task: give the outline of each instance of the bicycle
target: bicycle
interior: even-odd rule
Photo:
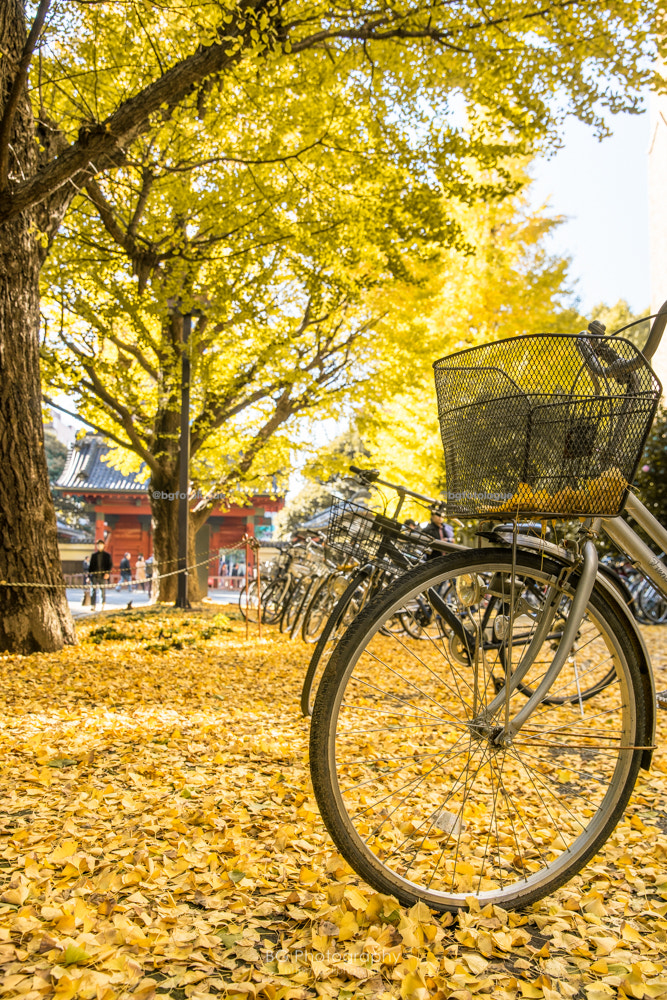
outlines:
[[[334,608],[344,591],[350,578],[350,574],[360,567],[356,560],[342,560],[331,553],[329,557],[329,561],[333,568],[329,574],[321,578],[311,597],[303,617],[301,634],[304,642],[310,644],[316,643],[320,637]]]
[[[405,529],[399,518],[406,496],[430,508],[438,505],[437,501],[407,488],[381,479],[378,470],[365,470],[352,465],[351,470],[366,488],[383,486],[395,491],[398,499],[393,517],[373,512],[351,500],[341,499],[333,507],[327,543],[343,557],[356,559],[358,567],[332,608],[326,621],[322,627],[305,674],[300,700],[302,713],[308,717],[312,712],[313,702],[318,683],[326,664],[325,653],[328,644],[335,641],[341,630],[347,627],[371,597],[391,580],[422,560],[427,550],[454,551],[461,547],[449,542],[439,542],[417,531]],[[385,626],[396,628],[396,623]]]
[[[283,631],[285,630],[283,620],[286,609],[295,594],[295,589],[304,576],[314,571],[320,560],[318,535],[295,536],[295,543],[281,553],[277,559],[271,561],[268,571],[263,578],[261,597],[262,621],[268,624],[279,622]],[[252,622],[257,622],[259,603],[257,581],[252,579],[239,591],[239,607],[245,618]]]
[[[655,731],[655,690],[650,661],[635,619],[615,583],[599,572],[595,541],[602,532],[667,596],[667,568],[619,514],[625,511],[663,551],[667,551],[667,531],[629,490],[657,407],[661,386],[648,365],[667,325],[667,302],[655,318],[643,355],[628,340],[607,338],[599,324],[578,335],[533,335],[473,348],[434,363],[448,487],[448,512],[460,516],[513,521],[510,544],[498,537],[485,547],[446,555],[412,569],[368,603],[340,639],[320,681],[311,724],[310,757],[313,786],[323,820],[342,856],[370,885],[410,906],[420,899],[438,911],[465,909],[471,897],[511,909],[536,901],[567,882],[600,850],[624,812],[640,769],[650,767]],[[564,545],[518,534],[520,517],[581,519],[578,537]],[[430,606],[433,623],[426,642],[388,633],[384,625],[418,599]],[[454,599],[441,598],[443,584]]]

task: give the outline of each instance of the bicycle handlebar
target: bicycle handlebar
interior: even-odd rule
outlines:
[[[375,484],[381,485],[394,490],[403,495],[408,496],[423,502],[428,506],[432,506],[445,503],[423,495],[422,495],[403,486],[386,481],[380,478],[380,474],[378,470],[365,470],[355,466],[350,466],[350,471],[357,476],[364,482],[370,485]]]
[[[612,378],[619,382],[625,381],[642,363],[641,359],[624,360],[612,347],[609,339],[605,338],[606,327],[598,321],[592,321],[588,327],[588,333],[582,332],[577,339],[578,348],[590,373],[597,378]],[[644,359],[650,361],[661,342],[667,323],[667,301],[662,304],[656,315],[642,352]],[[606,362],[606,366],[600,362]]]
[[[395,490],[399,495],[399,497],[410,497],[417,500],[437,513],[442,511],[442,516],[446,516],[446,501],[436,499],[423,495],[408,488],[382,479],[378,470],[365,470],[355,466],[350,466],[350,471],[364,482],[369,485],[377,484]],[[462,522],[456,518],[450,518],[458,527],[463,527]]]
[[[649,361],[654,355],[660,343],[667,324],[667,300],[660,307],[649,332],[649,336],[642,352]]]

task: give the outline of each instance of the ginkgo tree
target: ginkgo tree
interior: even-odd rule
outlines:
[[[196,310],[196,322],[188,348],[192,361],[191,479],[194,487],[233,497],[238,488],[258,484],[260,492],[286,470],[289,459],[284,431],[301,416],[326,415],[343,402],[380,393],[387,346],[373,332],[384,311],[372,297],[374,290],[419,282],[422,269],[444,247],[467,247],[449,202],[461,198],[500,198],[517,185],[506,169],[476,177],[461,157],[462,140],[445,123],[406,135],[403,123],[378,120],[379,93],[370,94],[363,75],[343,83],[325,62],[277,81],[272,94],[262,93],[268,122],[257,121],[258,83],[251,81],[227,95],[235,113],[206,125],[206,141],[195,144],[198,119],[185,113],[137,143],[132,158],[110,178],[90,181],[74,203],[43,271],[45,312],[61,318],[48,326],[42,353],[45,385],[75,394],[80,415],[148,468],[158,564],[167,573],[176,566],[177,506],[167,498],[178,492],[182,312]],[[201,501],[191,513],[191,539],[210,511]],[[225,121],[239,122],[253,113],[256,127],[236,135]],[[176,579],[163,578],[159,597],[171,599]],[[406,324],[398,324],[391,337],[405,337]]]
[[[378,125],[404,121],[405,131],[426,126],[431,107],[456,97],[464,111],[459,131],[467,149],[472,133],[491,124],[500,141],[497,156],[505,156],[508,142],[525,148],[553,139],[565,107],[592,124],[599,123],[601,104],[613,110],[638,107],[637,88],[648,78],[641,54],[651,54],[651,12],[643,2],[623,0],[497,0],[489,10],[469,0],[454,4],[440,0],[328,4],[303,0],[222,0],[216,4],[187,0],[129,0],[92,3],[82,0],[4,0],[0,13],[0,322],[3,373],[0,436],[0,506],[4,522],[0,561],[0,648],[27,651],[55,648],[74,636],[63,593],[43,446],[38,363],[39,323],[39,270],[74,197],[94,178],[108,178],[127,166],[138,145],[187,107],[202,115],[201,135],[208,117],[227,106],[219,98],[232,78],[270,84],[282,67],[330,62],[345,80],[361,75],[383,89],[384,99],[377,106]],[[485,167],[494,159],[493,145],[484,147]],[[21,589],[14,583],[34,581],[47,586]],[[399,205],[402,188],[386,193]],[[235,131],[241,136],[246,117]]]
[[[561,220],[530,207],[529,189],[498,203],[487,203],[471,208],[463,207],[457,217],[465,236],[477,249],[469,257],[450,250],[443,251],[427,285],[417,289],[402,289],[394,305],[394,313],[408,310],[419,314],[418,337],[396,345],[394,386],[389,399],[349,408],[349,419],[357,429],[364,446],[364,464],[381,469],[384,477],[407,486],[418,484],[429,496],[440,497],[446,486],[432,363],[446,354],[492,340],[540,332],[576,333],[585,328],[587,320],[578,313],[568,259],[548,253],[548,236]],[[339,452],[324,446],[306,467],[306,473],[320,480],[327,475],[343,473]],[[405,513],[423,520],[426,514],[422,507],[407,505]],[[523,168],[517,167],[517,175],[529,180]],[[383,320],[377,330],[382,335]]]

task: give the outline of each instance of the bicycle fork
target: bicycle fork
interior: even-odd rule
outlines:
[[[592,540],[588,539],[584,542],[581,561],[578,565],[564,566],[555,585],[549,588],[541,616],[532,638],[517,667],[505,680],[493,699],[471,724],[498,746],[508,745],[547,695],[562,669],[572,648],[584,617],[596,579],[598,564],[597,550]],[[541,682],[520,710],[502,726],[496,723],[494,729],[490,728],[494,715],[505,708],[507,712],[511,696],[526,676],[549,633],[562,597],[562,584],[575,570],[580,568],[580,577],[556,652]],[[433,588],[428,594],[433,606],[462,642],[472,660],[476,659],[480,651],[480,640],[470,633]]]
[[[541,703],[558,677],[574,644],[576,637],[586,613],[586,609],[595,584],[598,565],[597,550],[592,540],[587,539],[583,546],[580,578],[555,655],[541,682],[520,710],[493,735],[493,743],[499,746],[507,746]],[[560,578],[551,590],[545,610],[530,644],[518,666],[486,709],[484,715],[489,718],[496,711],[509,703],[509,699],[529,670],[551,626],[562,595],[560,587],[564,579]],[[567,567],[562,577],[567,578],[575,567]]]

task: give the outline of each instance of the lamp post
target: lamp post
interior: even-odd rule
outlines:
[[[176,608],[190,608],[188,600],[188,562],[189,505],[190,427],[189,417],[190,405],[190,366],[189,343],[192,319],[192,312],[183,315],[182,336],[181,408],[180,418],[179,459],[179,499],[178,522],[178,567]]]

